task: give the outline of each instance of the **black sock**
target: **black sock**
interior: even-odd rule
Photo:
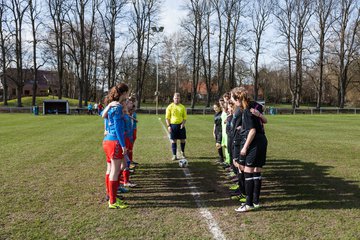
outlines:
[[[184,154],[185,148],[185,142],[183,143],[181,143],[181,150]]]
[[[223,150],[221,146],[218,150],[219,159],[222,163],[224,158],[223,154]]]
[[[245,180],[244,173],[243,171],[239,171],[238,176],[238,181],[240,192],[241,194],[246,195],[245,188]]]
[[[262,180],[261,174],[260,172],[256,172],[253,174],[254,182],[254,190],[253,201],[255,204],[259,204],[259,200],[261,188]]]
[[[173,155],[176,155],[177,149],[177,144],[176,143],[172,143],[172,151]]]
[[[253,206],[253,202],[254,184],[253,173],[248,173],[246,172],[244,173],[245,177],[245,182],[246,200],[246,204],[250,206]]]

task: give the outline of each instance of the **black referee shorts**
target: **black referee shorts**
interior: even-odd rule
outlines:
[[[182,139],[186,139],[186,130],[184,126],[181,130],[181,124],[170,124],[171,129],[170,138],[171,140]]]

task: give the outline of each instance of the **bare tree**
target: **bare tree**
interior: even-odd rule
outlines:
[[[133,24],[130,29],[132,33],[136,43],[137,59],[136,92],[137,100],[137,108],[140,108],[144,83],[145,82],[146,70],[148,65],[149,57],[154,45],[151,46],[150,40],[151,28],[156,20],[159,9],[159,0],[146,1],[148,0],[133,0],[132,3],[133,7],[132,16],[132,20]]]
[[[295,108],[299,107],[302,89],[303,73],[303,60],[304,50],[306,50],[306,46],[304,44],[304,39],[306,35],[307,26],[312,15],[312,1],[308,0],[301,1],[297,0],[286,0],[278,4],[278,11],[275,15],[279,23],[279,30],[282,36],[286,39],[288,68],[288,79],[289,87],[292,97],[292,107],[295,112]],[[295,75],[292,74],[293,69],[292,65],[293,61],[295,64]]]
[[[223,11],[222,9],[225,18],[224,35],[225,36],[218,36],[225,39],[223,44],[224,48],[222,51],[222,46],[219,45],[218,54],[222,54],[222,60],[220,60],[219,69],[221,70],[218,70],[219,74],[218,76],[219,80],[219,86],[218,84],[219,93],[222,94],[224,90],[225,77],[226,73],[226,65],[231,45],[231,23],[233,18],[232,16],[234,12],[233,10],[237,2],[237,0],[228,0],[230,1],[225,1],[225,5],[223,7]]]
[[[207,96],[206,107],[210,107],[210,103],[212,95],[212,70],[211,49],[211,23],[210,18],[213,12],[212,6],[209,4],[205,4],[204,24],[205,34],[203,42],[201,45],[201,52],[203,65],[204,73],[204,77],[206,85],[207,92]]]
[[[167,78],[170,79],[174,79],[174,82],[172,83],[169,81],[172,84],[174,84],[174,92],[179,92],[180,77],[181,73],[181,68],[183,68],[184,64],[183,65],[184,57],[184,51],[185,45],[183,40],[180,34],[180,32],[177,32],[168,37],[165,37],[164,43],[165,49],[162,57],[163,61],[162,62],[168,73]]]
[[[98,10],[100,14],[102,22],[103,33],[108,44],[108,52],[107,56],[108,56],[106,68],[107,69],[108,89],[111,89],[115,84],[116,69],[115,66],[116,65],[115,54],[116,47],[115,45],[117,37],[116,34],[116,26],[121,18],[121,14],[125,6],[126,6],[127,0],[104,0],[105,7],[104,11],[102,8]]]
[[[359,41],[356,40],[359,29],[360,19],[360,10],[358,1],[354,0],[342,0],[337,24],[334,26],[334,30],[338,43],[335,49],[335,53],[338,59],[336,62],[338,62],[338,84],[337,88],[338,94],[338,106],[344,109],[346,92],[348,86],[351,81],[349,74],[349,68],[354,61],[354,60],[358,59],[359,52]]]
[[[23,40],[22,35],[23,29],[23,25],[24,17],[29,5],[28,5],[27,1],[23,0],[11,0],[10,6],[8,6],[13,16],[13,20],[14,24],[13,34],[15,39],[15,53],[16,73],[16,77],[12,79],[16,85],[17,89],[17,106],[22,108],[22,95],[24,83],[23,69],[23,46],[22,48]]]
[[[274,0],[254,0],[252,7],[251,21],[252,19],[252,28],[250,31],[255,35],[254,43],[254,47],[251,48],[251,50],[254,55],[254,70],[253,74],[254,84],[253,82],[254,88],[254,98],[255,102],[258,98],[259,82],[259,59],[261,51],[262,42],[264,33],[271,22],[270,21],[271,14],[273,13],[274,7]]]
[[[7,11],[7,9],[5,0],[1,0],[0,3],[0,22],[1,20],[0,29],[0,37],[1,59],[1,79],[3,87],[3,96],[4,106],[8,105],[8,87],[6,70],[7,70],[9,62],[10,62],[8,56],[10,49],[10,40],[11,34],[5,29],[9,29],[9,26],[7,26],[8,20],[6,9]]]
[[[78,106],[82,108],[83,100],[86,106],[89,96],[90,79],[91,59],[91,52],[93,49],[93,38],[95,22],[95,15],[97,8],[98,0],[75,0],[74,4],[75,4],[74,8],[72,11],[73,16],[68,16],[68,22],[72,35],[72,40],[73,44],[71,51],[74,54],[73,59],[77,58],[76,59],[76,65],[79,69],[78,86],[79,96],[78,98],[79,102]],[[90,17],[89,23],[87,23],[86,18],[88,16]],[[90,15],[85,14],[86,11],[87,13],[90,7]],[[78,47],[78,56],[77,53],[77,49]]]
[[[200,77],[200,71],[201,51],[203,43],[203,38],[202,34],[203,30],[203,16],[205,12],[204,8],[206,5],[206,1],[202,0],[191,0],[187,8],[189,12],[189,18],[187,23],[183,22],[182,26],[187,32],[191,37],[192,44],[191,48],[192,60],[192,82],[191,89],[192,87],[191,94],[191,106],[192,110],[195,107],[197,94],[197,90]]]
[[[40,21],[39,16],[40,15],[39,6],[37,0],[29,0],[29,12],[32,32],[33,42],[32,41],[33,47],[33,65],[32,69],[33,77],[33,89],[32,87],[33,92],[32,97],[32,106],[36,106],[37,87],[38,69],[42,66],[38,66],[37,58],[37,54],[38,36],[37,38],[38,30],[40,23],[37,21]]]
[[[62,100],[63,93],[64,71],[64,60],[65,56],[64,49],[65,48],[64,43],[64,26],[66,22],[65,18],[67,14],[69,9],[67,3],[67,1],[63,0],[48,0],[49,13],[52,21],[53,27],[51,30],[54,34],[56,53],[57,70],[59,81],[59,85],[58,98]]]
[[[218,32],[217,54],[217,72],[216,76],[218,89],[218,95],[222,94],[223,84],[224,84],[221,78],[220,79],[221,71],[221,65],[222,45],[223,47],[222,40],[223,21],[222,19],[223,13],[223,9],[222,4],[223,6],[223,1],[221,0],[210,0],[210,1],[213,6],[216,13],[217,18]]]
[[[323,85],[325,77],[324,72],[326,62],[325,61],[325,50],[327,43],[329,40],[329,31],[335,19],[333,15],[334,11],[336,7],[334,0],[316,0],[315,5],[315,20],[317,25],[313,31],[311,32],[315,42],[318,47],[318,51],[319,55],[318,60],[318,66],[319,68],[315,75],[311,77],[315,83],[315,88],[317,96],[316,101],[317,102],[316,107],[319,108],[321,107],[323,95]]]
[[[229,66],[229,79],[228,77],[229,82],[228,86],[230,90],[231,89],[234,88],[236,84],[236,67],[238,59],[237,56],[238,49],[241,44],[243,44],[247,41],[243,41],[239,36],[241,35],[243,29],[241,27],[240,20],[241,16],[243,16],[245,8],[247,4],[247,2],[243,0],[237,0],[239,1],[235,1],[231,11],[232,11],[231,19],[230,32],[230,46],[228,54],[229,54],[229,60],[228,58]]]

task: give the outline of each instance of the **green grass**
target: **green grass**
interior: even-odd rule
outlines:
[[[105,160],[101,145],[103,128],[101,118],[94,116],[35,116],[28,114],[0,114],[0,215],[0,239],[213,239],[194,201],[183,172],[171,158],[170,145],[157,117],[153,115],[139,115],[138,136],[133,157],[141,164],[132,179],[140,186],[125,196],[131,208],[123,210],[108,210],[104,198]],[[308,115],[270,116],[266,129],[269,144],[267,165],[265,167],[263,189],[261,200],[263,207],[261,211],[238,214],[234,210],[239,204],[230,200],[227,189],[229,184],[221,167],[215,164],[216,154],[211,132],[213,124],[212,116],[190,115],[187,125],[188,142],[186,150],[194,184],[198,187],[202,199],[220,226],[227,239],[360,239],[360,224],[360,134],[359,115]]]
[[[40,96],[36,97],[36,105],[38,106],[42,106],[44,100],[56,100],[60,99],[56,96],[53,96],[39,97]],[[32,106],[32,98],[31,96],[29,97],[22,97],[22,104],[25,108],[26,107]],[[62,98],[62,100],[68,100],[70,107],[74,107],[78,106],[79,100],[75,99],[67,98]],[[13,100],[8,100],[8,107],[17,107],[17,99],[11,99]],[[1,107],[5,106],[3,102],[0,102],[0,107]],[[84,100],[83,103],[84,105]]]

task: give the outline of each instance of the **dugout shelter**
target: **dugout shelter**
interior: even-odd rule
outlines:
[[[48,114],[68,114],[70,113],[69,104],[67,100],[44,100],[43,103],[43,115]]]

